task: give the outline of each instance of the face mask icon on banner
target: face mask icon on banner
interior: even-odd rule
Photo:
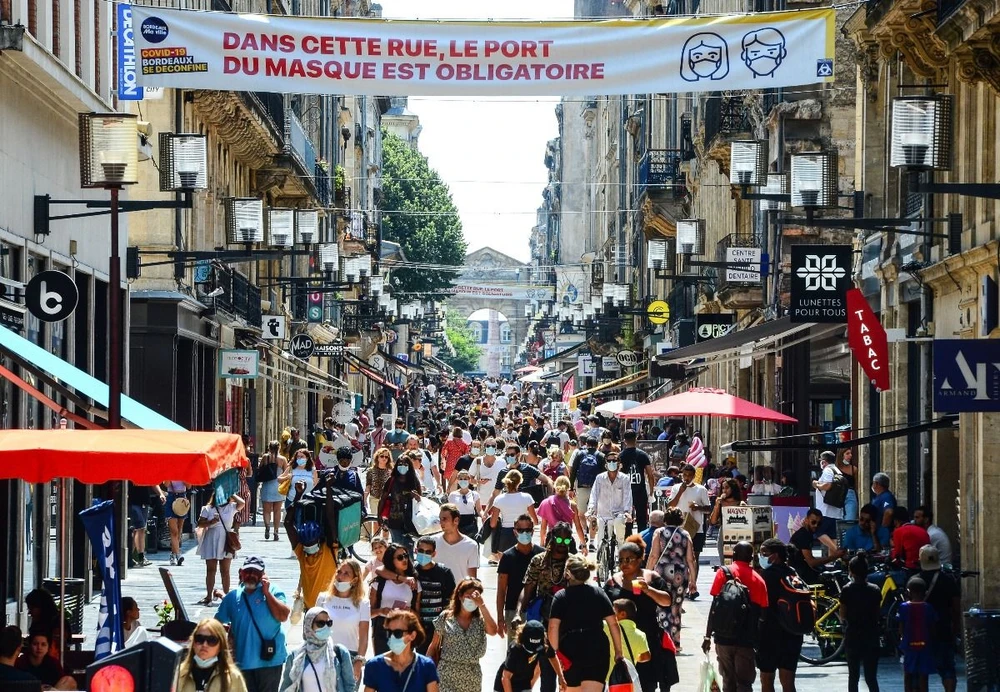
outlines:
[[[709,32],[701,32],[692,36],[685,42],[681,58],[680,76],[687,82],[696,82],[703,79],[720,80],[726,77],[729,72],[728,46],[723,38],[717,34]]]
[[[743,37],[741,57],[755,77],[772,77],[787,55],[787,51],[784,37],[781,32],[773,28],[764,28],[747,34]]]

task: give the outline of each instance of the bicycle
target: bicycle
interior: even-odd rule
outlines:
[[[802,648],[799,655],[799,659],[812,665],[822,665],[840,657],[845,644],[844,635],[845,627],[840,615],[840,592],[844,582],[845,574],[842,570],[820,573],[820,579],[823,583],[809,586],[813,594],[815,621],[812,631],[804,636]],[[832,596],[827,592],[828,587],[836,592],[836,596]]]
[[[613,518],[604,520],[604,529],[602,538],[597,551],[597,558],[598,567],[597,574],[598,584],[605,584],[617,568],[617,555],[619,546],[616,533],[614,529],[614,524],[619,521],[628,522],[627,517],[617,516]]]

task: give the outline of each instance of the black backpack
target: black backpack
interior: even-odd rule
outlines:
[[[777,619],[782,628],[793,634],[800,635],[809,634],[813,630],[815,623],[815,609],[812,592],[806,584],[793,569],[788,569],[787,574],[781,577],[780,582],[781,590],[776,602],[769,604],[774,608],[777,615]]]
[[[823,494],[823,502],[827,505],[836,508],[844,508],[846,503],[849,486],[849,482],[844,474],[835,471],[833,479],[830,486]]]
[[[711,629],[716,637],[733,640],[746,640],[751,633],[756,630],[756,623],[751,623],[751,601],[748,587],[738,580],[729,567],[722,567],[726,580],[712,604],[709,617]]]

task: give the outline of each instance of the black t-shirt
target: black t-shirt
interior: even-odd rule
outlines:
[[[840,597],[841,602],[845,609],[847,622],[846,629],[846,642],[852,646],[878,646],[881,596],[881,591],[877,585],[866,582],[859,582],[852,580],[842,591]]]
[[[614,614],[612,604],[605,592],[592,583],[571,585],[557,593],[553,599],[550,615],[550,619],[559,619],[561,636],[577,630],[595,630],[602,631],[602,623],[605,618]]]
[[[937,620],[932,631],[935,640],[947,641],[954,637],[953,628],[953,599],[960,597],[959,586],[953,577],[938,570],[927,572],[921,572],[919,576],[927,583],[928,592],[925,599],[933,608],[937,616]]]
[[[435,564],[427,569],[417,568],[417,579],[421,585],[420,612],[420,619],[426,623],[433,622],[444,609],[448,608],[456,585],[454,576],[451,570],[439,564]]]
[[[760,572],[767,588],[769,604],[776,604],[784,597],[785,589],[782,580],[796,572],[788,564],[781,565],[777,564],[770,568],[761,570]],[[764,620],[761,630],[761,641],[771,637],[780,637],[785,636],[789,633],[781,625],[779,615],[776,608],[770,607],[764,610]]]
[[[650,596],[644,593],[635,595],[630,585],[621,585],[612,578],[605,585],[604,589],[605,593],[612,602],[619,599],[626,599],[632,601],[636,606],[637,613],[635,619],[636,627],[646,634],[651,648],[659,643],[660,629],[657,622],[657,605]],[[669,591],[667,583],[659,574],[655,574],[653,579],[649,580],[649,586],[660,591]]]
[[[522,477],[521,489],[534,485],[537,481],[541,473],[537,468],[521,461],[515,468],[521,473]],[[495,486],[495,490],[503,490],[504,486],[503,481],[510,469],[510,467],[501,470],[497,478]]]
[[[819,576],[817,571],[808,565],[801,551],[806,550],[811,551],[814,541],[814,534],[803,526],[793,533],[790,538],[790,543],[797,549],[789,560],[790,564],[807,584],[815,584],[819,582]]]
[[[471,467],[474,460],[472,456],[467,454],[459,457],[456,463],[455,468],[455,472],[462,471],[469,471]]]
[[[45,685],[54,686],[65,674],[62,667],[57,660],[46,654],[40,665],[36,666],[31,665],[30,659],[23,653],[15,663],[15,667],[19,670],[27,673]]]
[[[12,666],[4,664],[0,664],[0,682],[36,682],[40,683],[36,677],[27,672],[18,669]]]
[[[195,690],[198,692],[202,692],[208,690],[208,686],[213,673],[215,672],[214,667],[205,669],[198,668],[197,666],[191,666],[190,670],[195,686]]]
[[[511,547],[502,554],[497,569],[497,574],[508,574],[507,587],[505,598],[505,609],[515,609],[523,589],[523,580],[531,560],[535,555],[545,552],[543,548],[537,545],[533,545],[530,553],[524,554],[515,547]]]
[[[498,670],[495,680],[494,687],[494,692],[503,692],[504,688],[502,682],[503,674],[506,670],[511,672],[511,689],[517,692],[532,689],[532,679],[541,656],[550,657],[555,655],[549,646],[539,653],[531,653],[519,644],[515,643],[510,646],[505,660]]]
[[[651,460],[645,452],[636,448],[624,448],[619,455],[622,472],[630,477],[633,498],[642,497],[648,497],[648,492],[645,473],[646,468],[650,466]]]

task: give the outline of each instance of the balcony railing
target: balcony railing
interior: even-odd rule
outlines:
[[[938,24],[940,25],[959,9],[967,0],[938,0],[937,19]]]
[[[289,144],[292,151],[302,164],[306,171],[314,171],[316,167],[316,154],[314,146],[308,137],[299,119],[290,109],[287,114],[289,126],[290,141]]]
[[[265,92],[239,92],[240,97],[247,106],[259,116],[279,144],[283,144],[285,139],[285,115],[284,96],[281,94]]]
[[[757,236],[742,234],[731,234],[726,236],[717,244],[716,255],[716,262],[729,262],[729,248],[761,248],[760,240]],[[729,274],[730,268],[723,267],[718,270],[717,286],[720,291],[730,288],[761,286],[760,282],[746,281],[729,281]],[[747,273],[757,268],[747,264]]]
[[[685,195],[685,178],[680,168],[684,152],[680,149],[651,149],[646,152],[640,161],[639,176],[639,182],[644,192],[656,192],[670,196],[677,200]]]
[[[261,311],[261,292],[259,288],[237,271],[223,267],[217,267],[215,271],[216,275],[216,286],[224,291],[216,299],[216,306],[246,321],[248,325],[259,328],[262,324]]]
[[[317,163],[314,168],[314,177],[317,196],[322,206],[325,207],[330,207],[331,191],[331,181],[329,176],[329,172]]]
[[[742,95],[726,95],[719,97],[713,95],[705,102],[703,131],[705,145],[708,149],[717,135],[728,137],[743,133],[748,133],[752,130],[748,110],[745,106]]]

